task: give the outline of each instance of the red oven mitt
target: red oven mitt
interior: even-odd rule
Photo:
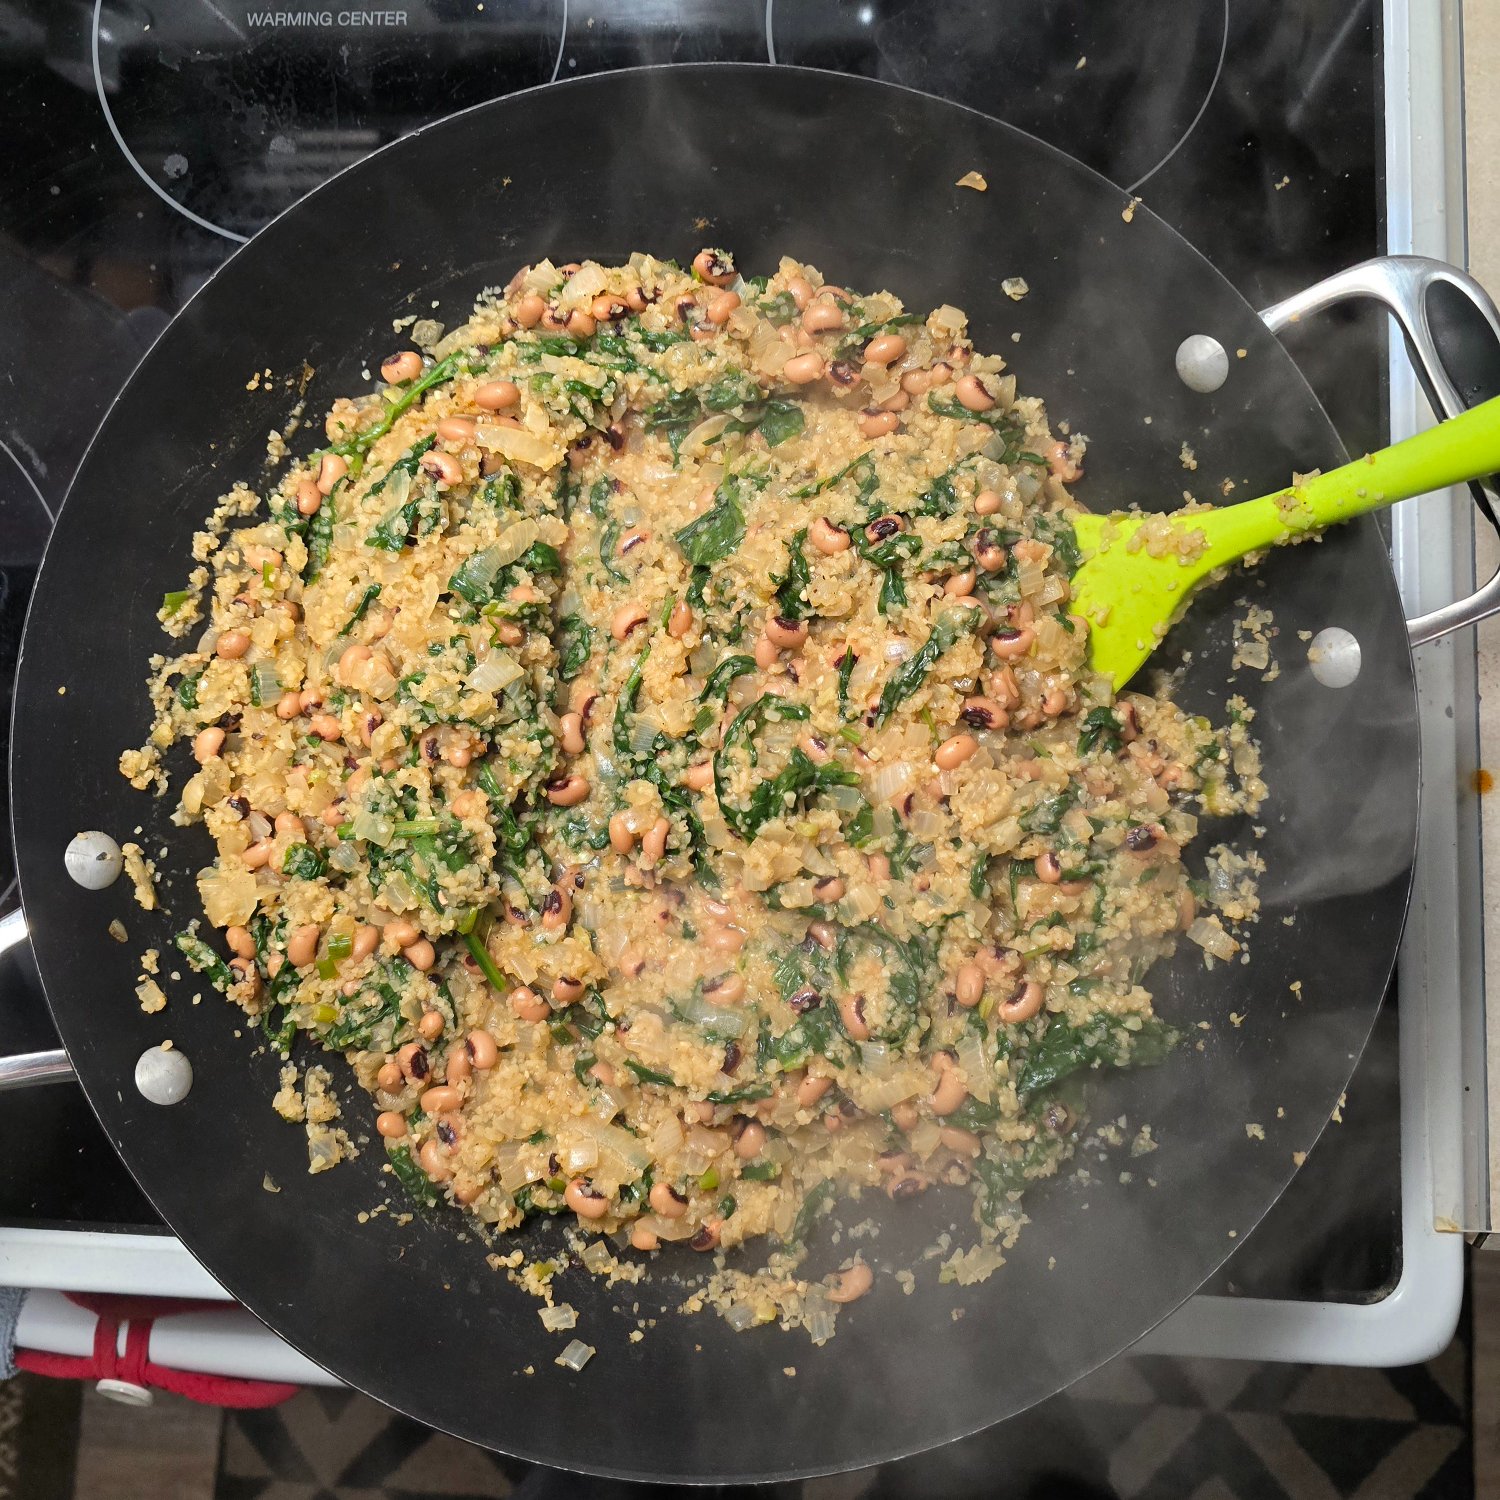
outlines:
[[[155,1319],[189,1312],[222,1310],[226,1304],[217,1301],[67,1293],[69,1300],[97,1315],[92,1357],[77,1357],[17,1348],[14,1354],[15,1367],[35,1374],[59,1378],[116,1381],[168,1391],[207,1405],[235,1408],[259,1408],[279,1404],[300,1391],[296,1384],[243,1379],[175,1370],[152,1363],[148,1358],[150,1334]],[[124,1354],[117,1352],[120,1323],[126,1327]]]

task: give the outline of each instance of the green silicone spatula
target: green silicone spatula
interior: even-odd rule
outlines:
[[[1208,575],[1252,553],[1285,543],[1403,499],[1500,472],[1500,398],[1495,398],[1416,436],[1324,474],[1313,476],[1277,493],[1216,509],[1163,516],[1123,513],[1077,516],[1073,524],[1084,561],[1073,577],[1073,609],[1090,623],[1092,666],[1120,689],[1134,676],[1187,605],[1192,589]]]

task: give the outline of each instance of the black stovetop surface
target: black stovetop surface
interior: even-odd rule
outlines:
[[[1037,133],[1136,193],[1205,252],[1256,305],[1265,305],[1383,246],[1379,8],[1374,0],[1296,0],[1261,8],[1198,0],[1103,5],[1084,0],[642,0],[406,0],[405,8],[277,10],[242,0],[0,0],[0,88],[6,101],[7,147],[0,160],[0,301],[9,333],[0,360],[0,691],[8,708],[23,611],[50,522],[94,428],[130,368],[178,307],[247,235],[332,172],[429,119],[507,91],[600,70],[651,62],[741,60],[801,64],[877,76],[957,99]],[[1397,1013],[1393,995],[1351,1088],[1343,1127],[1329,1131],[1263,1227],[1240,1248],[1213,1288],[1254,1295],[1365,1300],[1392,1286],[1400,1271]],[[161,1229],[73,1084],[0,1095],[0,1223]],[[1326,319],[1291,345],[1351,450],[1383,440],[1383,322],[1355,311]],[[0,957],[0,1053],[57,1045],[29,955]],[[0,841],[0,904],[15,904],[11,850]]]

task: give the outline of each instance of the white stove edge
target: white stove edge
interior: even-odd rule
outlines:
[[[1459,795],[1477,761],[1477,683],[1474,636],[1466,631],[1417,650],[1423,790],[1415,889],[1399,963],[1403,1265],[1397,1285],[1376,1303],[1344,1304],[1196,1295],[1135,1347],[1140,1353],[1379,1366],[1420,1362],[1442,1351],[1456,1327],[1462,1298],[1466,1214],[1464,1136],[1483,1105],[1483,968],[1477,803]],[[1458,0],[1384,0],[1388,251],[1465,262],[1461,37]],[[17,1330],[21,1346],[80,1356],[91,1352],[94,1319],[51,1288],[226,1300],[227,1294],[171,1236],[0,1228],[0,1285],[32,1287]],[[339,1383],[240,1309],[229,1307],[166,1319],[153,1330],[149,1356],[161,1364],[185,1370],[312,1384]],[[1474,513],[1466,491],[1396,507],[1392,514],[1392,557],[1403,599],[1412,616],[1435,608],[1471,587]],[[1391,434],[1397,440],[1433,421],[1394,328],[1391,346]],[[1470,1181],[1485,1170],[1471,1161]]]

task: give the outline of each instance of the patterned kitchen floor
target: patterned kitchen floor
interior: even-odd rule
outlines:
[[[716,1494],[765,1500],[1225,1500],[1467,1500],[1500,1495],[1500,1252],[1471,1254],[1471,1295],[1457,1339],[1429,1364],[1385,1371],[1140,1356],[1118,1360],[1052,1402],[990,1433],[883,1470],[767,1490],[720,1490]],[[419,1426],[351,1393],[308,1390],[278,1408],[225,1415],[166,1396],[144,1411],[117,1406],[73,1385],[25,1377],[0,1386],[0,1500],[499,1500],[624,1500],[643,1491],[520,1466]]]

